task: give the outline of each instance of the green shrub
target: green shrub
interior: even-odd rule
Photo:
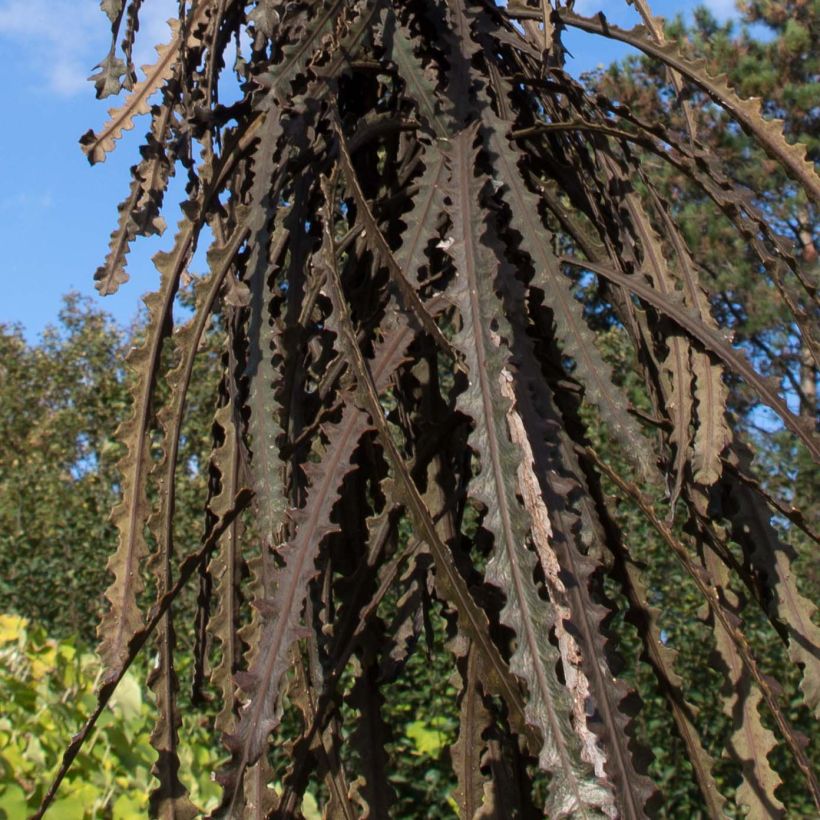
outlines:
[[[0,773],[0,817],[10,820],[23,820],[37,808],[68,741],[94,706],[99,664],[94,654],[79,649],[71,640],[52,640],[26,619],[16,615],[0,614]],[[156,755],[150,745],[151,705],[144,700],[139,668],[127,673],[106,713],[100,718],[92,740],[85,746],[64,782],[52,809],[53,816],[62,820],[85,818],[132,818],[146,815],[147,796],[152,785],[151,767]],[[218,753],[212,746],[210,729],[183,718],[186,737],[191,739],[180,757],[197,804],[212,809],[218,801],[219,789],[210,776],[218,764]]]
[[[70,640],[49,639],[43,628],[16,614],[0,614],[0,819],[23,820],[36,809],[56,769],[65,746],[94,706],[100,667],[96,656]],[[135,666],[123,679],[109,709],[98,721],[92,742],[88,743],[68,774],[50,811],[61,820],[88,818],[130,818],[146,816],[148,791],[153,787],[151,769],[156,754],[150,744],[152,706],[143,699],[144,666]],[[398,737],[395,741],[408,759],[408,770],[422,778],[399,792],[438,803],[445,816],[453,812],[445,793],[453,788],[446,776],[440,785],[441,773],[450,774],[442,760],[453,737],[453,725],[440,718],[407,720],[407,714],[415,713],[423,697],[409,695],[407,706],[392,709]],[[185,747],[181,752],[181,766],[195,802],[207,812],[218,804],[219,789],[210,774],[219,767],[220,749],[213,743],[210,723],[183,716]],[[315,820],[321,816],[310,793],[301,808],[307,820]],[[414,676],[423,678],[426,665]]]

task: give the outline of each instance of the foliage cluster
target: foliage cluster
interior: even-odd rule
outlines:
[[[48,776],[53,776],[59,764],[60,754],[84,716],[93,708],[101,668],[95,655],[69,641],[49,639],[41,628],[34,628],[18,615],[0,614],[0,814],[8,820],[23,820],[38,808]],[[146,794],[150,790],[154,755],[149,741],[152,722],[150,705],[145,702],[139,668],[126,675],[110,705],[110,710],[97,724],[95,735],[67,779],[53,807],[54,815],[69,820],[109,817],[118,820],[144,816]],[[219,789],[210,777],[218,761],[218,751],[213,748],[209,731],[192,715],[185,721],[185,732],[192,742],[181,758],[181,767],[191,774],[192,790],[203,805],[217,805]]]
[[[34,627],[20,615],[0,614],[0,816],[8,820],[24,820],[38,808],[47,779],[55,773],[64,747],[84,717],[93,707],[100,674],[99,659],[80,642],[48,638],[42,627]],[[146,672],[141,662],[129,671],[109,705],[111,710],[97,723],[95,735],[76,762],[51,810],[63,820],[128,820],[145,815],[147,794],[155,785],[151,771],[155,754],[150,744],[151,706],[145,701],[142,680]],[[453,690],[435,688],[447,679],[445,670],[432,670],[421,654],[410,669],[410,685],[388,706],[392,729],[391,752],[404,763],[393,781],[399,795],[398,816],[412,816],[424,805],[426,817],[453,818],[452,780],[445,752],[454,739],[456,721],[448,712]],[[191,713],[183,719],[187,744],[180,761],[181,769],[194,784],[192,794],[205,811],[218,805],[219,788],[212,778],[224,754],[208,720]],[[317,820],[321,815],[310,791],[300,809],[307,820]],[[180,673],[185,675],[189,661],[181,663]]]
[[[50,328],[38,346],[27,345],[20,328],[0,328],[0,597],[6,610],[14,609],[47,626],[52,636],[79,633],[90,639],[99,614],[98,594],[105,582],[105,567],[100,558],[113,533],[105,518],[117,496],[115,428],[129,406],[121,361],[125,344],[122,334],[101,312],[93,312],[75,297],[68,298],[60,315],[60,328]]]
[[[397,797],[396,816],[414,817],[422,805],[426,816],[451,817],[450,803],[454,785],[448,749],[457,736],[456,691],[449,682],[452,672],[444,654],[422,650],[412,655],[401,686],[389,691],[385,722],[391,729],[389,751],[394,764],[390,777]],[[52,542],[37,529],[10,540],[2,555],[13,558],[18,577],[7,577],[8,598],[18,611],[46,626],[49,636],[68,634],[74,624],[80,624],[77,639],[58,643],[57,657],[66,652],[88,656],[86,690],[90,692],[97,669],[89,657],[97,615],[94,609],[105,588],[105,575],[84,578],[82,586],[68,587],[78,564],[77,551],[83,549],[81,561],[97,568],[109,547],[111,531],[97,523],[81,532],[69,530],[66,535],[71,551],[53,550]],[[678,667],[690,682],[690,700],[708,709],[720,696],[720,679],[710,671],[708,628],[691,613],[699,608],[698,594],[675,559],[641,522],[633,519],[629,528],[642,549],[653,597],[663,609],[662,625],[667,643],[683,648]],[[701,806],[694,782],[679,775],[687,768],[685,749],[677,738],[669,735],[664,700],[654,695],[635,656],[641,650],[634,640],[629,648],[630,628],[619,620],[616,630],[626,653],[625,672],[645,700],[641,716],[641,738],[654,757],[650,772],[665,791],[665,812],[672,816],[694,816]],[[55,346],[54,338],[82,338],[82,349],[96,352],[104,361],[113,360],[123,347],[122,337],[96,308],[69,296],[61,327],[48,332],[41,345],[28,346],[17,333],[18,344],[4,361],[10,372],[26,373],[22,365],[47,356],[43,370],[55,374],[72,360],[65,343]],[[40,733],[48,742],[40,770],[53,771],[65,741],[80,724],[92,701],[88,697],[62,696],[63,683],[57,668],[42,702],[46,715],[57,702],[66,710],[63,730]],[[60,431],[83,429],[84,420],[70,415],[82,412],[84,393],[104,395],[109,369],[87,370],[88,379],[66,381],[66,410],[53,430],[54,441],[67,441]],[[33,520],[47,521],[58,506],[66,526],[73,522],[81,486],[73,482],[31,501],[28,512]],[[4,696],[4,716],[25,735],[28,718],[22,718],[21,711],[38,712],[25,685]],[[21,423],[31,412],[49,402],[50,382],[44,379],[33,384],[17,419]],[[129,744],[140,760],[153,761],[147,732],[150,710],[143,708],[141,729],[128,734]],[[614,328],[601,337],[603,354],[617,366],[624,358],[622,334]],[[200,721],[200,731],[185,736],[193,747],[211,749],[211,762],[222,756],[210,730]],[[777,642],[766,642],[766,631],[760,630],[760,648],[767,657],[767,668],[782,669],[785,663]],[[60,606],[36,592],[43,587],[34,581],[43,566],[55,580]],[[107,416],[96,421],[100,429],[113,430],[123,419],[125,404],[106,403]],[[14,472],[20,467],[7,458],[3,462],[10,485],[44,481],[38,474]],[[717,777],[722,790],[729,791],[736,785],[733,770],[725,760]],[[30,813],[41,796],[43,778],[30,778],[27,807]],[[726,721],[715,720],[710,740],[717,753],[729,726]],[[92,750],[77,761],[75,777],[80,784],[97,753]],[[206,434],[211,415],[203,405],[189,420]],[[123,792],[138,798],[145,778],[136,778],[137,790],[114,784],[112,807]],[[788,803],[796,816],[811,814],[798,789]],[[4,382],[3,402],[23,393],[18,380]],[[41,626],[32,640],[30,627],[27,654],[46,643]],[[790,790],[799,782],[786,761],[786,768],[779,767]],[[181,657],[181,680],[190,680],[191,658]],[[27,771],[31,766],[4,768],[9,783],[18,781],[14,771]],[[197,513],[181,504],[177,514],[193,523]],[[181,635],[182,654],[189,654],[193,636]],[[131,671],[131,680],[145,677],[142,663]],[[794,723],[799,726],[806,719],[795,710]],[[88,472],[100,471],[98,460]],[[46,473],[46,465],[38,462],[38,469]],[[122,768],[115,759],[111,771]],[[439,630],[435,642],[445,639]],[[98,475],[102,487],[107,476]]]

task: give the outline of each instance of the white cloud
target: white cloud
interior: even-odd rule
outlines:
[[[702,4],[708,8],[717,19],[722,21],[739,16],[736,6],[736,0],[701,0]]]
[[[45,86],[47,90],[66,97],[89,90],[87,79],[94,67],[107,53],[110,40],[110,28],[107,18],[94,0],[0,0],[0,39],[6,40],[31,67],[34,86]],[[134,57],[137,66],[155,61],[153,45],[168,38],[168,29],[164,22],[176,14],[177,4],[172,0],[153,0],[143,6]]]
[[[47,210],[53,207],[54,203],[54,198],[51,192],[47,190],[40,193],[28,192],[28,191],[6,196],[0,198],[0,211],[13,211],[19,214],[21,211],[42,210]]]
[[[101,13],[94,3],[72,2],[68,0],[4,0],[0,6],[0,37],[10,41],[38,75],[35,79],[36,85],[44,81],[50,89],[64,95],[71,94],[85,87],[84,79],[88,74],[88,55],[94,45],[104,48],[104,20],[98,21]]]

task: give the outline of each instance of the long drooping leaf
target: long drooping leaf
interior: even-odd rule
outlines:
[[[679,496],[689,458],[690,442],[690,428],[694,415],[692,382],[694,374],[690,364],[692,353],[686,339],[674,334],[669,334],[666,341],[668,352],[662,363],[661,389],[665,390],[664,402],[673,426],[668,439],[675,448],[673,488],[671,492],[672,506]],[[642,255],[640,271],[651,283],[654,289],[664,295],[675,294],[676,283],[664,253],[659,236],[651,224],[639,196],[629,192],[625,197],[625,205],[640,245]],[[626,170],[616,176],[626,185]]]
[[[586,554],[579,548],[585,523],[572,504],[565,499],[570,490],[575,497],[586,492],[578,477],[581,471],[568,449],[545,445],[556,426],[557,414],[544,386],[537,386],[525,376],[533,371],[524,344],[516,346],[516,359],[523,383],[516,395],[509,374],[502,375],[502,394],[512,402],[507,417],[512,439],[520,448],[524,457],[518,469],[518,488],[533,522],[533,539],[551,599],[559,611],[560,619],[556,619],[555,633],[561,655],[565,684],[570,693],[575,727],[582,743],[582,756],[603,780],[608,775],[617,785],[616,793],[624,815],[641,816],[645,806],[655,793],[654,785],[634,764],[629,715],[620,705],[627,702],[631,693],[627,686],[608,675],[602,657],[612,666],[604,626],[610,610],[596,601],[591,592],[591,578],[596,569],[593,549]],[[594,729],[604,742],[599,749],[596,734],[587,726],[590,701],[595,704],[599,725]],[[535,457],[529,436],[535,439],[540,457]],[[568,466],[574,472],[573,480],[566,475]],[[584,535],[588,541],[593,535],[587,531]]]
[[[152,558],[157,579],[157,597],[163,597],[172,584],[172,568],[174,547],[173,530],[173,517],[175,506],[175,479],[177,464],[177,450],[180,439],[186,395],[190,382],[194,358],[217,293],[221,288],[224,276],[236,251],[236,246],[226,254],[228,263],[213,272],[209,287],[204,287],[197,314],[192,322],[176,332],[174,342],[181,355],[177,367],[168,374],[171,397],[158,415],[163,435],[163,456],[156,466],[160,505],[148,523],[155,535],[157,549]],[[177,731],[181,721],[176,704],[177,681],[174,666],[174,648],[175,634],[170,611],[159,625],[159,659],[148,681],[156,693],[159,716],[152,735],[152,744],[159,754],[154,770],[160,785],[151,795],[152,811],[163,817],[192,817],[197,811],[187,799],[185,790],[178,778],[179,759],[177,750],[178,740]],[[223,490],[227,500],[221,512],[226,513],[238,489],[235,482]],[[244,232],[238,231],[240,242],[244,237]]]
[[[767,759],[776,746],[775,735],[763,725],[759,711],[762,698],[760,692],[753,686],[745,672],[743,661],[731,637],[719,621],[713,624],[719,660],[725,667],[728,679],[727,690],[728,696],[724,701],[723,710],[732,720],[732,735],[727,747],[728,752],[740,762],[743,778],[736,795],[736,803],[747,808],[751,817],[782,817],[784,807],[774,792],[783,783]],[[725,607],[737,616],[738,598],[728,587],[728,573],[725,566],[713,552],[707,548],[704,564],[714,587]]]
[[[800,593],[792,567],[795,556],[794,550],[781,540],[771,522],[770,512],[761,504],[748,487],[728,478],[726,491],[730,496],[728,515],[732,524],[734,538],[742,544],[753,565],[761,574],[767,587],[773,591],[770,607],[777,617],[786,625],[789,655],[792,661],[803,667],[801,687],[807,704],[817,715],[820,710],[820,631],[813,621],[816,605]],[[749,470],[749,453],[745,446],[737,446],[732,456],[733,465],[743,473]]]
[[[164,146],[171,118],[171,107],[166,105],[158,108],[152,124],[151,134],[142,161],[131,169],[132,181],[129,196],[118,206],[119,218],[118,223],[110,238],[109,251],[104,263],[94,274],[97,289],[103,295],[113,294],[126,280],[125,261],[130,245],[136,236],[163,232],[165,225],[159,214],[164,189],[171,171],[172,162]]]
[[[383,37],[386,51],[396,66],[400,75],[407,85],[407,90],[416,104],[423,119],[438,139],[446,139],[452,131],[445,115],[440,111],[434,82],[419,59],[415,55],[411,38],[399,23],[391,10],[386,9],[383,14]]]
[[[731,437],[726,417],[728,391],[723,380],[723,369],[712,362],[705,352],[690,348],[691,366],[695,379],[694,394],[696,405],[697,424],[693,441],[692,465],[695,481],[704,486],[710,486],[718,480],[722,471],[720,458]],[[685,303],[697,311],[702,321],[712,328],[716,328],[705,293],[700,286],[696,267],[686,244],[670,216],[655,195],[654,200],[675,253],[679,270],[684,283]]]
[[[208,625],[209,634],[219,643],[220,659],[211,672],[211,683],[221,691],[221,708],[215,719],[214,727],[223,732],[231,731],[235,719],[236,703],[233,676],[239,665],[242,653],[242,644],[238,631],[238,598],[242,569],[238,528],[232,526],[223,536],[208,569],[214,581],[214,596],[216,604]],[[212,462],[220,474],[220,492],[211,500],[210,511],[220,517],[236,493],[239,480],[239,447],[236,412],[233,402],[229,400],[215,415],[215,423],[221,429],[223,440],[212,456]]]
[[[559,264],[550,246],[550,237],[546,235],[539,214],[538,199],[525,185],[518,168],[519,154],[512,149],[507,139],[508,124],[495,114],[488,103],[482,108],[482,115],[489,128],[489,143],[497,159],[502,196],[509,206],[511,216],[510,227],[521,235],[521,249],[529,255],[536,267],[532,285],[543,291],[546,301],[552,308],[557,333],[566,354],[575,360],[579,377],[586,385],[586,397],[598,407],[603,417],[645,476],[652,475],[653,465],[637,423],[625,410],[625,404],[612,380],[611,369],[597,350],[580,305],[571,291],[572,284],[561,273]],[[502,87],[501,92],[510,93],[508,88]]]
[[[267,600],[273,591],[273,550],[284,536],[287,502],[284,470],[278,457],[279,439],[283,432],[277,413],[279,409],[273,385],[278,373],[273,361],[273,340],[275,332],[271,314],[273,294],[271,265],[277,264],[288,235],[287,225],[276,208],[272,215],[267,208],[276,199],[277,191],[273,178],[278,145],[283,131],[277,107],[267,96],[261,106],[261,133],[253,154],[254,177],[251,190],[252,214],[249,224],[251,249],[246,268],[246,278],[250,292],[247,351],[244,377],[248,380],[247,406],[250,412],[247,429],[251,453],[251,477],[258,504],[258,552],[247,562],[250,579],[244,593],[252,603],[252,620],[240,629],[238,636],[248,648],[245,663],[251,665],[258,649],[262,623],[262,611],[253,602]],[[250,781],[258,780],[265,761],[259,761],[249,775]],[[236,670],[231,670],[222,685],[234,688],[233,675]],[[254,789],[248,788],[245,796],[249,805],[259,801],[253,798]]]
[[[109,562],[109,569],[115,579],[105,593],[111,606],[101,622],[99,654],[105,667],[115,674],[128,655],[128,642],[142,624],[137,598],[143,586],[140,574],[140,566],[148,551],[144,530],[150,512],[145,483],[150,468],[149,438],[154,384],[159,366],[163,342],[171,330],[171,312],[180,277],[188,258],[195,228],[190,221],[186,220],[181,224],[173,253],[156,255],[155,262],[162,276],[162,290],[146,298],[150,321],[145,343],[130,353],[130,363],[137,375],[137,382],[133,393],[135,404],[131,418],[122,424],[118,433],[126,448],[126,453],[118,465],[121,473],[123,501],[112,511],[112,521],[119,531],[118,549]]]
[[[491,717],[483,701],[480,679],[481,668],[478,653],[469,644],[461,664],[461,686],[459,710],[459,734],[455,744],[450,749],[458,784],[454,797],[463,817],[473,817],[478,815],[485,803],[485,787],[489,784],[481,771],[482,761],[486,745],[484,734],[490,725]]]
[[[448,249],[456,268],[456,283],[449,293],[460,313],[462,327],[454,341],[461,352],[468,369],[468,387],[459,398],[458,408],[474,420],[474,431],[469,441],[480,459],[480,471],[471,482],[470,493],[487,511],[481,525],[494,537],[495,551],[486,571],[486,579],[503,590],[507,602],[500,619],[517,633],[519,644],[511,659],[511,670],[526,682],[530,697],[526,709],[527,719],[540,730],[545,742],[539,756],[539,764],[553,775],[551,805],[554,813],[582,812],[606,807],[612,798],[584,769],[578,749],[578,740],[569,722],[570,707],[565,691],[554,674],[560,655],[542,638],[556,617],[540,599],[532,579],[534,558],[525,545],[530,525],[516,498],[513,478],[521,456],[510,443],[506,429],[506,401],[499,393],[504,361],[490,334],[493,322],[498,326],[497,335],[507,337],[498,301],[492,291],[498,263],[484,241],[486,216],[481,207],[479,194],[487,181],[474,175],[477,153],[473,146],[477,133],[476,127],[461,131],[452,141],[450,157],[452,181],[449,190],[452,242]]]
[[[504,370],[500,380],[501,393],[511,404],[506,416],[511,437],[523,454],[518,469],[518,489],[533,522],[533,539],[551,599],[560,610],[562,622],[556,622],[556,635],[561,653],[566,684],[571,694],[576,729],[581,737],[584,759],[593,765],[599,777],[606,771],[619,787],[616,791],[625,813],[639,814],[654,792],[653,784],[634,766],[632,745],[625,740],[632,735],[629,716],[620,704],[629,701],[630,689],[607,674],[602,658],[614,669],[604,624],[612,612],[592,595],[592,579],[603,557],[601,528],[583,482],[581,468],[566,435],[550,389],[542,377],[526,326],[524,287],[511,271],[503,269],[500,289],[512,330],[512,350],[516,376]],[[603,750],[597,748],[595,736],[585,728],[588,702],[596,704],[596,731],[603,741]]]

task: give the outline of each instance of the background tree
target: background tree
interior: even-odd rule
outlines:
[[[743,96],[760,98],[766,116],[781,121],[790,140],[806,145],[807,157],[815,164],[820,156],[818,136],[818,29],[816,7],[810,2],[740,2],[741,26],[731,21],[720,25],[705,7],[697,9],[690,29],[679,19],[667,26],[667,37],[682,44],[693,57],[706,59],[712,73],[724,72]],[[673,205],[689,242],[697,242],[714,285],[713,307],[725,325],[732,328],[758,364],[774,375],[799,403],[801,415],[815,424],[817,408],[817,376],[810,350],[792,330],[793,322],[784,294],[772,290],[770,280],[727,219],[714,219],[712,209],[703,206],[705,197],[683,174],[670,172],[664,193]],[[596,79],[603,93],[613,94],[642,115],[664,109],[671,127],[682,137],[687,128],[687,117],[696,124],[698,138],[720,161],[725,172],[745,186],[800,262],[801,275],[815,287],[817,279],[817,233],[816,206],[732,119],[704,93],[695,90],[686,109],[669,95],[663,68],[646,59],[632,58],[605,71]],[[758,404],[749,395],[738,409],[748,424],[756,422],[750,406]]]
[[[116,442],[112,436],[128,402],[122,363],[125,344],[122,332],[103,315],[75,296],[69,296],[60,315],[60,326],[47,329],[39,345],[28,345],[19,328],[5,326],[0,331],[0,592],[5,611],[16,610],[47,626],[52,634],[80,633],[91,640],[102,608],[100,597],[105,581],[104,559],[113,535],[105,515],[116,499]]]
[[[140,321],[127,331],[120,328],[103,312],[75,294],[67,296],[57,326],[48,327],[38,344],[27,343],[20,327],[0,327],[0,526],[0,598],[6,611],[15,610],[45,627],[52,636],[74,635],[84,643],[93,642],[104,603],[103,593],[107,584],[106,560],[115,532],[107,517],[120,492],[116,463],[123,453],[115,437],[116,428],[130,414],[129,374],[122,361],[131,345],[139,344],[145,329]],[[183,541],[191,548],[196,544],[205,521],[196,501],[207,483],[207,466],[199,463],[199,455],[211,436],[213,361],[204,350],[190,397],[191,412],[182,434],[180,456],[185,466],[179,481],[179,503],[175,514]]]

